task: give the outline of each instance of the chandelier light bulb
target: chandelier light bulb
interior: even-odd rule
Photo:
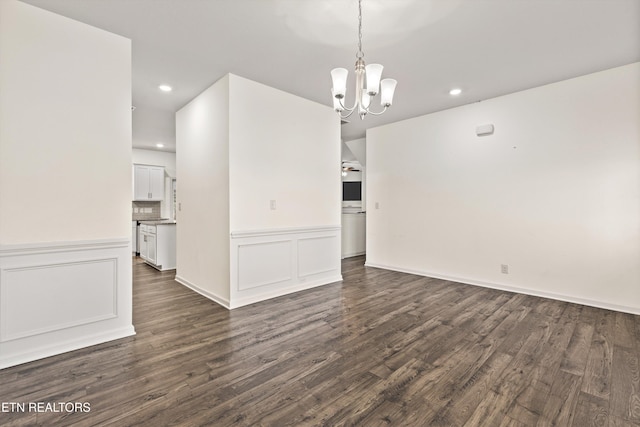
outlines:
[[[336,68],[331,71],[331,75],[333,84],[332,92],[334,97],[340,99],[344,98],[346,94],[346,85],[348,73],[348,70],[344,68]]]
[[[383,70],[383,66],[379,64],[370,64],[365,67],[366,73],[365,71],[366,76],[367,88],[366,92],[371,96],[377,95],[379,88],[380,80]]]
[[[396,80],[387,78],[381,81],[381,87],[382,91],[381,96],[381,106],[388,107],[392,105],[393,98],[397,82]]]

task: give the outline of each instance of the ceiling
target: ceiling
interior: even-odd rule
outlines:
[[[363,0],[363,49],[367,63],[377,62],[385,66],[383,76],[399,80],[393,106],[383,116],[368,116],[362,121],[354,115],[342,128],[343,141],[361,138],[369,128],[546,84],[634,62],[640,61],[640,0]],[[155,149],[156,143],[163,142],[165,151],[175,151],[175,130],[174,113],[227,73],[232,73],[326,105],[331,105],[330,69],[343,66],[351,71],[346,103],[352,104],[353,69],[357,42],[357,0],[22,0],[31,4],[132,39],[133,85],[133,147]],[[174,90],[166,94],[158,89],[159,84],[170,84]],[[463,93],[454,98],[447,92],[454,87],[462,88]]]

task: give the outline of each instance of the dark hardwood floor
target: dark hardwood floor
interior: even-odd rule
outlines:
[[[229,311],[173,281],[174,272],[160,273],[134,259],[134,324],[138,335],[0,371],[0,402],[90,402],[90,412],[62,413],[0,413],[0,425],[92,426],[97,425],[132,426],[208,425],[217,426],[339,426],[640,426],[640,317],[632,315],[366,267],[362,256],[343,261],[344,281]]]

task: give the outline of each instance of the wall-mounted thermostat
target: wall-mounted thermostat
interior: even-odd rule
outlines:
[[[494,125],[492,124],[487,124],[483,125],[480,125],[476,127],[476,132],[477,136],[483,136],[490,135],[494,133]]]

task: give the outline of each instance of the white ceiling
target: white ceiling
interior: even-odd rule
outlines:
[[[368,128],[634,62],[640,61],[640,0],[363,0],[363,49],[367,63],[377,62],[385,66],[383,76],[398,79],[394,104],[385,115],[360,120],[352,115],[351,123],[341,126],[344,141],[363,137]],[[326,105],[331,105],[329,71],[336,66],[348,68],[352,80],[357,40],[357,0],[23,0],[28,3],[132,39],[133,57],[133,147],[153,149],[160,140],[168,151],[175,151],[174,113],[226,73],[236,74]],[[447,94],[451,87],[462,87],[463,93],[456,98]],[[173,86],[171,94],[158,91],[158,85],[164,83]],[[348,86],[348,104],[353,93],[351,80]]]

